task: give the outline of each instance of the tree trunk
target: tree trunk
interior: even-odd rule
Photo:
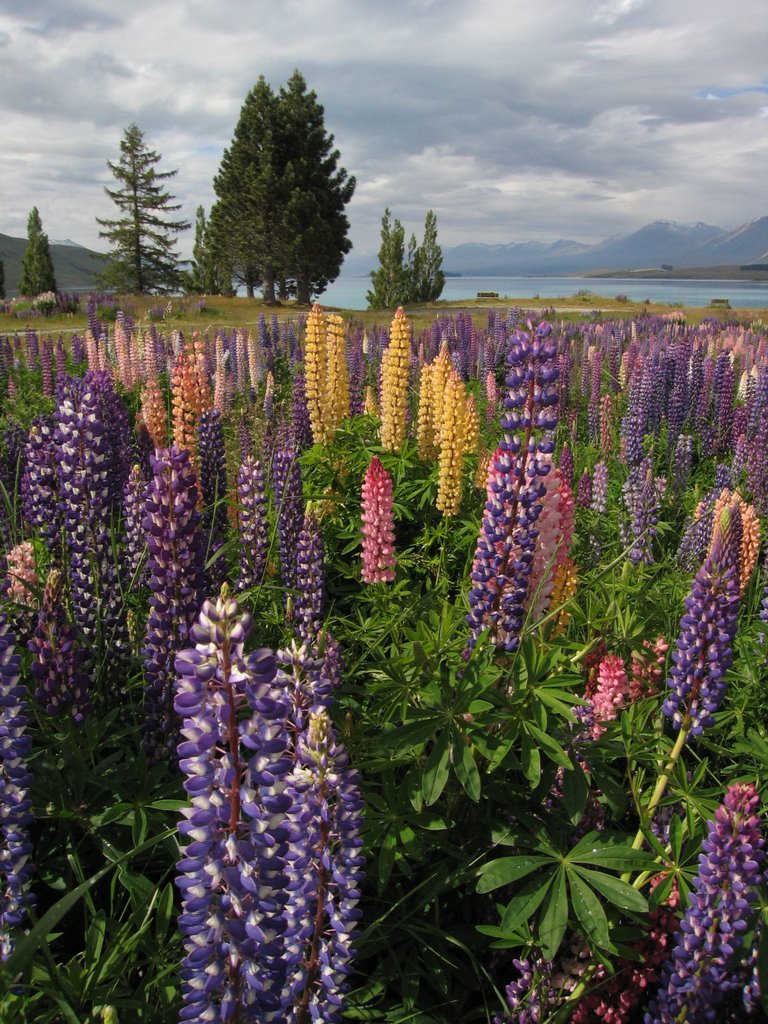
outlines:
[[[301,305],[310,305],[311,300],[310,291],[310,284],[308,274],[300,271],[297,277],[297,303]]]
[[[264,304],[273,305],[277,304],[275,289],[275,275],[273,270],[269,269],[264,272],[262,285]]]

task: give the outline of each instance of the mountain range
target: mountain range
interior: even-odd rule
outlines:
[[[551,276],[613,274],[623,271],[639,273],[654,271],[675,272],[690,271],[693,276],[697,268],[717,268],[722,276],[738,276],[738,267],[761,268],[742,272],[761,280],[768,280],[768,215],[732,229],[725,229],[703,223],[683,224],[667,220],[654,221],[631,233],[615,235],[595,244],[563,239],[550,243],[531,241],[502,244],[466,243],[452,247],[443,247],[443,270],[450,275],[473,276]],[[106,267],[106,257],[68,240],[50,244],[58,288],[63,291],[95,287],[95,277]],[[18,287],[23,253],[28,241],[0,233],[0,260],[4,261],[6,294],[12,294]],[[343,274],[350,276],[366,276],[379,265],[377,254],[353,252],[344,259]]]
[[[631,233],[613,236],[594,245],[564,238],[550,244],[532,241],[503,244],[466,243],[453,247],[443,247],[443,270],[449,274],[468,276],[557,276],[663,268],[739,267],[744,265],[764,263],[768,273],[768,215],[733,229],[725,229],[702,223],[682,224],[667,220],[657,220]],[[343,273],[365,276],[379,264],[376,254],[352,254],[345,258]]]

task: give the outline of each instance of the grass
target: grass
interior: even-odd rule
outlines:
[[[719,310],[708,307],[697,308],[672,306],[663,303],[639,302],[602,296],[583,290],[572,295],[554,298],[511,298],[441,301],[407,307],[408,316],[418,328],[425,325],[441,315],[450,315],[460,310],[479,315],[490,309],[506,310],[513,306],[542,313],[553,310],[561,320],[582,320],[594,310],[599,310],[604,318],[633,317],[643,314],[666,314],[682,308],[688,323],[696,323],[709,316],[752,322],[768,319],[768,308]],[[272,307],[255,298],[211,296],[202,311],[178,308],[191,303],[189,298],[172,298],[173,315],[161,321],[154,320],[158,329],[177,329],[185,332],[240,328],[254,329],[261,313],[268,318],[275,312],[280,319],[295,318],[310,309],[290,301]],[[43,334],[82,331],[88,326],[85,309],[75,314],[47,317],[31,316],[27,319],[0,312],[0,333],[14,333],[29,328]],[[149,327],[151,312],[169,301],[159,296],[126,296],[123,308],[131,314],[137,327]],[[355,318],[365,325],[386,323],[392,318],[393,310],[359,311],[324,305],[324,310]]]

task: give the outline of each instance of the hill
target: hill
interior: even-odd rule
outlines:
[[[95,287],[95,277],[105,269],[107,261],[105,256],[74,243],[69,244],[51,243],[50,248],[53,261],[57,285],[60,291],[87,290]],[[5,289],[8,296],[16,294],[21,274],[22,259],[27,243],[27,238],[17,238],[0,233],[0,260],[4,261],[5,277]]]

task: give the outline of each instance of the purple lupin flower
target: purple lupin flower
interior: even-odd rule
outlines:
[[[601,460],[594,467],[591,503],[591,508],[596,512],[600,514],[605,513],[607,506],[608,476],[608,467],[605,461]]]
[[[30,793],[31,775],[26,764],[31,751],[31,739],[26,733],[26,687],[19,683],[21,661],[15,651],[15,637],[8,629],[5,615],[0,612],[0,961],[7,960],[14,948],[13,930],[24,923],[28,909],[36,903],[29,888],[33,867],[29,859],[32,849],[28,830],[33,818]]]
[[[139,465],[135,464],[131,470],[124,489],[123,500],[123,524],[126,538],[124,574],[133,585],[140,585],[145,582],[146,570],[145,560],[147,547],[143,525],[144,507],[146,495],[147,483],[143,476]]]
[[[323,536],[313,513],[306,513],[298,541],[296,570],[297,574],[297,590],[293,600],[293,617],[297,631],[302,642],[309,643],[316,637],[321,627],[324,597],[325,575]]]
[[[291,767],[286,726],[286,704],[275,682],[276,667],[273,652],[260,648],[245,656],[243,646],[251,626],[250,616],[241,613],[225,587],[215,604],[206,601],[189,635],[195,646],[178,653],[175,710],[182,720],[179,760],[190,802],[178,830],[187,839],[176,882],[182,893],[182,912],[179,919],[186,954],[182,963],[182,1021],[285,1021],[288,1004],[284,950],[285,860],[288,833],[286,816],[292,804],[284,780]]]
[[[296,590],[298,582],[296,561],[299,535],[304,519],[301,472],[296,449],[291,445],[281,445],[274,453],[272,468],[282,582],[288,590]]]
[[[587,468],[585,468],[579,480],[577,488],[576,503],[579,508],[589,508],[592,502],[592,493],[593,489],[592,478]]]
[[[562,478],[570,485],[572,485],[574,472],[574,462],[573,453],[570,446],[566,441],[561,451],[559,462],[559,467]]]
[[[518,977],[506,986],[505,993],[510,1015],[497,1015],[494,1019],[494,1024],[538,1024],[560,1005],[559,993],[553,983],[554,963],[539,957],[534,960],[526,959],[513,959],[512,965],[518,973]]]
[[[658,994],[645,1018],[646,1024],[673,1024],[681,1019],[681,1011],[686,1010],[685,1020],[693,1022],[718,1020],[716,1008],[730,991],[742,988],[749,979],[742,976],[737,956],[742,944],[762,876],[765,842],[762,836],[758,814],[759,798],[753,783],[734,783],[729,788],[723,802],[707,825],[707,837],[702,844],[698,873],[693,883],[693,892],[677,933],[672,957],[663,970]]]
[[[504,436],[489,465],[487,497],[471,575],[472,585],[469,596],[470,611],[467,618],[471,631],[468,650],[472,648],[483,629],[490,628],[492,642],[510,652],[516,650],[525,615],[525,602],[538,532],[535,525],[542,508],[540,500],[545,489],[541,479],[549,472],[553,447],[551,432],[557,424],[557,348],[549,323],[543,322],[530,334],[519,330],[513,335],[507,356],[509,393],[504,402],[505,412],[501,422]]]
[[[49,715],[57,715],[67,710],[73,721],[79,724],[92,710],[90,695],[91,680],[84,667],[85,655],[79,644],[75,628],[68,620],[64,601],[62,573],[53,568],[47,580],[35,630],[27,645],[32,654],[30,670],[37,684],[34,697]]]
[[[151,460],[153,476],[147,489],[143,524],[147,540],[151,597],[144,649],[145,705],[144,749],[154,759],[172,751],[177,739],[177,724],[173,714],[173,660],[175,653],[187,643],[190,629],[198,613],[202,597],[202,541],[199,527],[200,517],[197,510],[198,494],[196,479],[188,451],[174,446],[167,450],[159,450]]]
[[[236,484],[238,503],[237,511],[240,547],[240,563],[237,589],[242,591],[261,584],[266,569],[268,545],[265,482],[265,474],[258,459],[246,455],[237,473]]]
[[[715,524],[709,553],[693,581],[690,594],[685,601],[686,612],[681,619],[676,651],[672,655],[673,664],[667,682],[669,691],[662,707],[663,713],[672,719],[676,729],[685,729],[694,737],[715,722],[713,716],[720,704],[727,686],[724,677],[732,662],[732,645],[734,640],[739,602],[738,549],[734,542],[736,535],[740,535],[740,511],[735,501],[730,507],[726,506]]]
[[[202,523],[204,530],[214,537],[221,537],[226,530],[227,520],[225,503],[226,487],[226,469],[225,446],[221,414],[218,409],[208,409],[201,414],[198,429],[198,448],[200,464],[200,484],[203,501]]]
[[[25,448],[24,469],[21,484],[21,493],[25,520],[43,539],[50,549],[55,546],[61,532],[61,508],[59,502],[59,482],[53,438],[54,428],[47,418],[41,417],[32,422]]]
[[[364,872],[361,831],[363,803],[360,795],[358,773],[349,767],[347,752],[336,741],[327,711],[319,709],[310,713],[307,729],[299,738],[296,763],[287,783],[294,797],[290,818],[291,833],[286,866],[288,897],[286,912],[285,957],[288,969],[287,985],[294,1005],[288,1019],[294,1024],[305,1024],[319,1020],[332,1024],[342,1021],[343,997],[348,985],[357,922],[362,912],[358,909]]]
[[[652,564],[653,559],[651,539],[656,536],[660,501],[659,484],[653,475],[651,461],[647,457],[637,466],[632,467],[623,488],[625,501],[631,518],[630,535],[634,540],[628,555],[633,564]]]

